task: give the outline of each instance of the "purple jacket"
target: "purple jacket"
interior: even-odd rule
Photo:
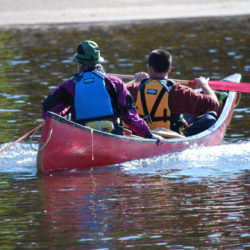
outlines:
[[[110,90],[110,84],[112,84],[116,90],[118,97],[117,104],[118,102],[120,116],[128,128],[129,128],[135,133],[140,136],[149,138],[153,137],[148,126],[144,121],[138,114],[133,102],[133,100],[125,85],[122,80],[117,77],[105,75],[105,84],[108,91]],[[74,82],[70,79],[62,83],[44,100],[43,105],[42,114],[45,120],[47,110],[59,114],[63,116],[66,114],[66,108],[70,106],[74,105],[75,90],[75,86]]]

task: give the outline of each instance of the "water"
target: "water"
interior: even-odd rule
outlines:
[[[249,220],[249,197],[250,141],[249,94],[242,94],[240,104],[236,108],[222,145],[198,150],[191,149],[180,153],[131,162],[87,171],[71,171],[42,175],[36,175],[36,153],[30,146],[28,140],[17,144],[0,155],[0,249],[70,249],[166,249],[199,249],[246,249],[250,247]],[[0,150],[8,145],[42,122],[40,111],[42,101],[58,83],[70,77],[76,66],[71,63],[74,49],[81,40],[90,39],[97,41],[101,48],[105,59],[104,66],[107,72],[129,74],[139,71],[145,70],[145,55],[154,48],[161,47],[170,50],[174,56],[174,67],[171,78],[192,79],[200,75],[208,76],[212,79],[220,79],[233,73],[242,73],[242,82],[250,82],[249,39],[249,17],[233,17],[220,19],[182,20],[163,21],[156,23],[114,25],[90,28],[82,25],[50,26],[19,30],[0,30]],[[35,148],[38,139],[36,136],[33,143]]]

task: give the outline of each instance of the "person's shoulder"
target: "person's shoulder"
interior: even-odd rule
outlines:
[[[123,83],[122,79],[117,76],[105,74],[105,78],[110,81],[112,82],[116,82]]]
[[[177,96],[179,97],[184,96],[182,97],[187,96],[191,97],[192,96],[196,96],[196,92],[191,88],[187,86],[180,84],[176,83],[178,84],[175,84],[175,85],[171,87],[170,94],[172,96]]]
[[[112,84],[117,88],[126,88],[126,86],[124,82],[119,77],[111,75],[105,75],[105,81],[107,81]]]
[[[74,85],[74,79],[72,78],[68,79],[67,78],[64,82],[63,81],[61,85],[64,86],[69,86]]]
[[[73,94],[74,92],[75,87],[75,83],[71,77],[70,79],[68,79],[63,82],[59,85],[59,88],[62,88],[66,90],[70,93]]]
[[[131,82],[126,85],[129,90],[130,88],[133,89],[138,89],[138,88],[141,84],[141,82],[137,82],[133,81]]]
[[[172,87],[176,85],[177,84],[173,81],[175,80],[171,80],[170,79],[166,80],[166,82],[167,86]]]
[[[191,90],[192,92],[192,89],[184,85],[180,84],[177,83],[176,85],[176,83],[172,85],[171,90],[171,91],[175,92],[173,91],[187,91]]]

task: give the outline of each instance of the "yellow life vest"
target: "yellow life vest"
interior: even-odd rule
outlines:
[[[171,112],[169,108],[168,103],[169,93],[172,86],[165,80],[160,80],[148,79],[140,84],[138,91],[136,103],[135,104],[137,108],[139,114],[148,124],[151,130],[158,127],[162,127],[167,129],[171,129]]]

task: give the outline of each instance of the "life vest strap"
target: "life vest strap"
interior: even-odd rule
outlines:
[[[173,120],[171,118],[171,117],[164,116],[158,117],[152,117],[149,115],[145,116],[141,115],[139,116],[149,124],[156,121],[161,121],[165,122]]]
[[[152,120],[154,121],[154,118],[158,118],[159,117],[155,117],[155,114],[160,103],[162,98],[166,91],[167,91],[165,87],[163,85],[163,87],[158,96],[152,108],[150,115]],[[164,109],[163,120],[163,121],[167,121],[167,113],[166,109]]]
[[[145,116],[149,116],[148,108],[147,108],[145,96],[145,84],[143,84],[143,85],[140,92],[141,96],[141,100],[143,111],[145,115]]]

